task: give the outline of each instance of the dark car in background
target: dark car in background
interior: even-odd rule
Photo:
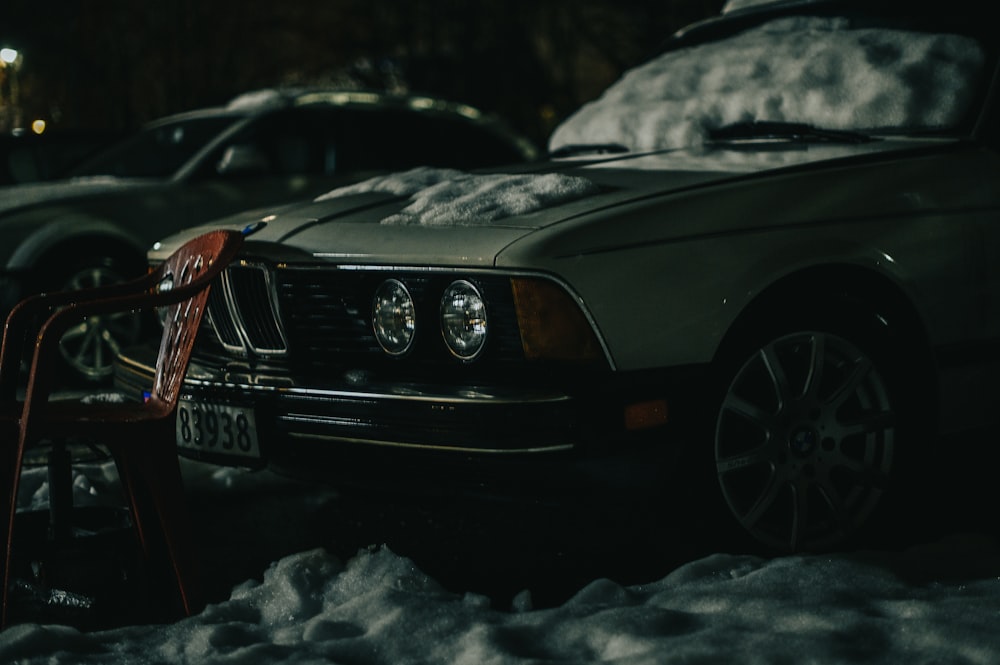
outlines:
[[[700,501],[646,504],[648,511],[720,510],[716,525],[773,550],[821,549],[856,542],[901,519],[919,524],[932,511],[946,463],[988,464],[995,446],[1000,326],[1000,175],[997,38],[983,6],[953,2],[947,15],[922,15],[904,1],[781,1],[734,10],[679,32],[661,55],[634,70],[559,126],[550,140],[551,162],[474,173],[422,168],[376,177],[294,206],[220,221],[164,239],[149,259],[155,264],[187,239],[210,228],[264,223],[211,293],[209,312],[187,376],[177,426],[180,453],[219,464],[261,466],[348,486],[499,492],[534,484],[551,492],[571,481],[694,487]],[[135,348],[118,359],[116,383],[137,398],[150,380],[155,349]],[[952,437],[977,426],[994,428],[990,437]]]
[[[0,186],[21,184],[55,179],[66,176],[75,167],[94,155],[123,139],[124,135],[109,131],[71,131],[50,129],[39,133],[23,130],[0,135]]]
[[[224,107],[203,109],[165,118],[149,125],[136,135],[80,164],[64,180],[0,187],[0,316],[24,295],[46,289],[75,288],[114,281],[145,270],[145,254],[154,241],[177,230],[235,212],[311,196],[375,173],[425,164],[463,168],[529,161],[538,155],[534,146],[495,118],[470,106],[417,95],[404,96],[358,91],[304,90],[264,90],[240,96]],[[76,376],[100,380],[110,376],[113,354],[136,337],[140,323],[133,317],[92,321],[67,335],[62,346],[65,359]]]

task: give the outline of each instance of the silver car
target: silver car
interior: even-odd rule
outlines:
[[[949,17],[916,15],[907,2],[812,2],[747,3],[676,34],[661,55],[632,71],[555,130],[549,163],[485,172],[419,168],[367,180],[285,209],[223,220],[217,226],[262,225],[215,290],[176,426],[181,454],[222,464],[261,466],[349,485],[520,492],[609,482],[701,487],[699,509],[718,504],[720,521],[769,549],[798,550],[839,546],[871,535],[911,508],[908,491],[929,492],[925,472],[948,434],[995,423],[997,384],[993,366],[1000,334],[1000,165],[997,147],[997,43],[977,5],[962,3]],[[139,348],[118,359],[117,384],[137,396],[151,377],[150,350]],[[162,240],[149,255],[154,263],[203,227]]]
[[[466,105],[423,96],[336,90],[260,90],[242,95],[222,107],[202,109],[155,121],[128,140],[93,157],[62,180],[0,188],[0,317],[25,295],[45,289],[76,288],[119,280],[146,270],[145,252],[154,241],[182,228],[240,211],[316,195],[333,187],[376,173],[425,164],[468,168],[533,160],[538,153],[530,141],[507,128],[499,119]],[[140,333],[135,317],[123,317],[91,321],[68,334],[61,349],[71,371],[79,378],[99,380],[110,378],[113,355]]]

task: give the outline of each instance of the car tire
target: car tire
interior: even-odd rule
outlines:
[[[143,319],[138,313],[125,312],[105,316],[91,317],[68,330],[60,342],[59,348],[64,367],[65,378],[72,383],[89,385],[109,382],[113,371],[113,362],[118,351],[139,340],[143,330]],[[73,290],[107,285],[135,277],[137,272],[128,262],[111,257],[88,256],[71,262],[44,281],[50,289],[63,290]]]
[[[876,316],[851,323],[848,315],[811,317],[798,325],[784,325],[756,335],[726,366],[714,427],[714,465],[717,484],[729,513],[755,543],[775,552],[832,550],[863,538],[904,492],[902,483],[916,462],[919,426],[912,372],[904,362],[906,346],[894,340]]]

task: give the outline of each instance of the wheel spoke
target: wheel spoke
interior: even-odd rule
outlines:
[[[837,455],[829,465],[830,468],[842,468],[848,471],[858,487],[868,487],[883,488],[888,480],[888,472],[871,464],[842,455]]]
[[[84,359],[95,345],[99,343],[93,327],[87,326],[82,342],[78,348],[74,358],[75,362],[79,363],[83,363]]]
[[[802,545],[802,540],[808,521],[808,505],[807,492],[804,486],[797,483],[793,483],[790,488],[792,492],[792,515],[789,545],[793,551],[798,549]]]
[[[854,435],[863,434],[872,434],[893,429],[895,425],[895,413],[890,410],[886,410],[878,412],[867,414],[861,417],[852,419],[851,421],[839,424],[838,429],[842,438]]]
[[[102,335],[102,339],[109,349],[113,356],[117,356],[121,351],[121,346],[116,337],[112,334],[110,330],[105,329]],[[103,362],[95,363],[95,367],[99,367],[103,366]]]
[[[823,372],[826,361],[826,336],[822,334],[811,334],[809,337],[810,349],[809,366],[804,385],[802,395],[805,396],[815,397],[819,390],[823,380]]]
[[[89,327],[86,322],[82,322],[70,328],[63,334],[62,341],[63,343],[68,342],[72,342],[82,337],[86,336],[89,330]]]
[[[774,417],[769,412],[741,397],[730,392],[723,402],[722,409],[736,414],[759,425],[765,430],[770,431],[770,426]]]
[[[753,466],[765,463],[770,463],[772,458],[771,451],[771,446],[768,444],[764,444],[744,454],[730,456],[717,461],[717,470],[720,475]]]
[[[791,387],[783,367],[777,354],[774,344],[768,344],[760,350],[761,357],[777,396],[779,404],[779,410],[782,405],[787,404],[793,396]]]
[[[91,361],[89,364],[90,369],[94,369],[102,367],[104,363],[104,338],[100,329],[95,329],[95,337],[96,341],[94,345],[94,352],[90,359]]]
[[[836,388],[832,394],[828,399],[828,402],[836,407],[839,406],[856,393],[859,387],[873,369],[872,361],[868,358],[863,356],[856,359],[853,364],[850,372]]]
[[[842,533],[849,521],[849,516],[847,512],[846,503],[838,491],[828,479],[823,479],[816,483],[817,490],[830,510],[836,523],[841,528],[839,529]]]
[[[778,473],[772,472],[766,484],[762,489],[760,494],[752,506],[741,518],[741,520],[746,528],[752,531],[754,527],[763,516],[774,504],[778,499],[782,484]]]

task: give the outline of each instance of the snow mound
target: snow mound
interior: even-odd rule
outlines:
[[[410,561],[381,546],[365,549],[344,564],[321,549],[307,551],[278,560],[262,577],[236,586],[229,600],[209,607],[201,614],[166,626],[138,626],[88,634],[54,626],[20,625],[0,633],[0,662],[59,665],[115,662],[249,665],[264,662],[294,665],[332,662],[385,663],[513,664],[547,662],[642,664],[650,663],[733,662],[885,663],[916,662],[994,663],[1000,651],[1000,636],[995,629],[1000,607],[1000,555],[995,541],[955,538],[899,553],[864,553],[767,559],[745,555],[718,554],[684,565],[657,582],[625,588],[609,579],[596,579],[561,606],[532,611],[527,590],[511,612],[492,609],[484,596],[448,593]]]
[[[617,143],[636,151],[701,145],[710,130],[739,122],[766,121],[802,122],[830,129],[874,129],[892,127],[946,127],[959,121],[973,94],[972,81],[982,68],[984,57],[979,45],[971,38],[881,29],[850,29],[844,19],[795,17],[774,20],[721,42],[705,44],[667,53],[626,73],[598,99],[585,105],[556,129],[548,147],[553,151],[571,145]]]
[[[409,171],[376,177],[354,185],[334,190],[316,199],[323,200],[364,193],[383,193],[409,198],[410,203],[399,212],[382,220],[383,225],[466,226],[489,224],[510,217],[532,213],[549,207],[597,193],[599,186],[584,178],[555,173],[545,174],[496,174],[476,175],[450,169],[419,167]]]

